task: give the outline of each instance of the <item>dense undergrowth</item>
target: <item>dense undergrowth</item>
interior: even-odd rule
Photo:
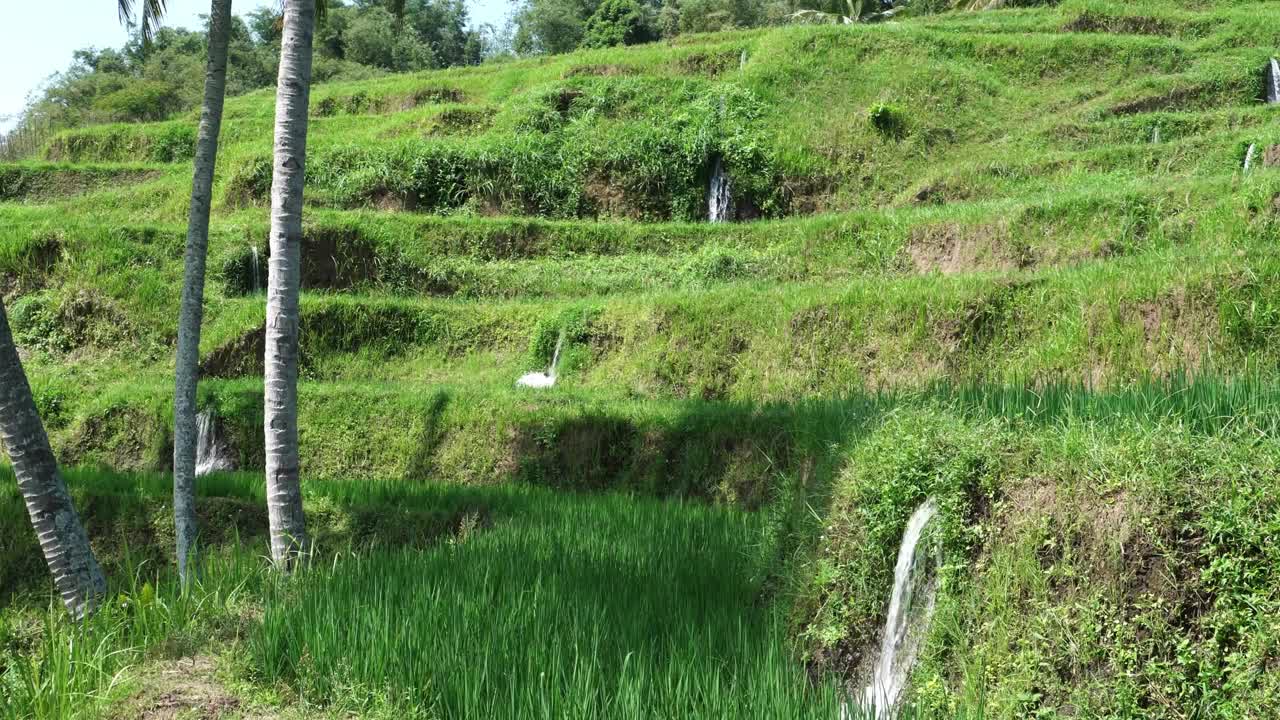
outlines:
[[[1274,669],[1280,640],[1274,620],[1280,595],[1272,538],[1280,511],[1274,476],[1277,457],[1273,434],[1259,434],[1242,415],[1236,429],[1208,436],[1191,432],[1180,422],[1099,424],[1077,421],[1038,427],[912,409],[892,413],[853,450],[833,483],[812,554],[793,576],[805,643],[826,665],[857,669],[876,640],[885,602],[876,591],[889,585],[895,551],[907,516],[929,495],[939,499],[944,520],[937,528],[945,559],[938,608],[913,680],[912,697],[927,717],[981,704],[987,717],[1263,717],[1275,713],[1280,700]]]

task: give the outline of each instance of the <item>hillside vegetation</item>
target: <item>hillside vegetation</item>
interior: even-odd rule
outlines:
[[[230,518],[214,538],[228,585],[209,584],[218,637],[233,644],[252,681],[337,713],[428,706],[425,717],[680,717],[700,697],[697,717],[782,717],[759,708],[797,706],[830,717],[833,684],[855,687],[878,635],[905,518],[929,495],[940,500],[945,557],[937,613],[911,687],[922,717],[1266,718],[1280,710],[1280,587],[1277,413],[1280,408],[1280,110],[1263,102],[1264,66],[1280,49],[1280,2],[1068,1],[1054,5],[932,15],[871,25],[787,27],[681,36],[674,41],[318,86],[312,96],[303,253],[300,409],[302,473],[332,551],[388,534],[387,544],[432,547],[425,580],[403,553],[347,554],[298,586],[272,587],[230,537],[262,544],[261,529]],[[61,462],[155,474],[171,463],[172,374],[195,116],[84,127],[53,136],[37,161],[0,165],[0,265],[9,317]],[[626,659],[645,626],[613,627],[628,611],[602,597],[591,620],[626,638],[593,637],[590,623],[556,647],[488,649],[517,666],[510,704],[484,706],[485,684],[415,685],[436,656],[473,668],[465,636],[364,645],[346,666],[340,602],[372,586],[367,628],[417,610],[373,578],[401,578],[422,595],[482,592],[455,557],[439,544],[479,522],[465,556],[501,575],[513,547],[547,558],[604,552],[592,579],[624,574],[644,618],[707,630]],[[263,336],[273,94],[262,91],[227,100],[214,198],[200,393],[245,470],[261,468]],[[164,482],[115,475],[75,489],[109,566],[127,574],[140,556],[165,564]],[[657,538],[656,517],[708,553],[706,573],[735,578],[698,608],[643,590],[693,560],[685,547],[610,546],[615,533]],[[463,596],[455,622],[573,626],[572,586],[543,587],[551,595],[500,610]],[[433,535],[408,540],[364,517],[419,500]],[[583,704],[535,714],[550,695],[514,696],[548,656],[559,673],[548,682]],[[706,223],[708,181],[718,161],[732,178],[735,223]],[[204,488],[203,513],[258,496],[249,475]],[[546,367],[563,332],[560,382],[542,393],[514,385],[521,373]],[[39,567],[0,568],[0,598],[34,597]],[[616,516],[627,529],[568,533],[579,514]],[[743,656],[740,686],[716,686],[715,662]],[[556,505],[533,486],[610,492]],[[164,627],[199,637],[209,629],[175,610]],[[34,541],[15,528],[4,560],[34,552]],[[688,679],[661,676],[667,654],[687,658]],[[236,586],[258,599],[251,613],[219,594]],[[168,631],[127,635],[141,654]],[[138,509],[126,541],[105,529]],[[817,680],[811,685],[777,647],[789,647]],[[575,677],[580,647],[604,648]],[[271,631],[243,646],[242,621]],[[15,493],[0,524],[23,523]],[[362,486],[396,488],[391,496],[360,497]],[[476,487],[431,493],[437,479]],[[707,592],[691,574],[677,595]],[[36,642],[14,628],[10,648]]]
[[[1275,366],[1275,174],[1261,162],[1247,176],[1240,170],[1246,146],[1280,142],[1260,94],[1272,40],[1270,3],[1193,9],[1070,3],[1051,9],[944,15],[885,25],[756,31],[318,88],[314,98],[304,276],[304,392],[314,398],[385,391],[426,411],[437,393],[494,396],[498,422],[543,399],[508,391],[517,375],[547,362],[559,329],[570,329],[566,386],[600,401],[773,401],[934,383],[1068,382],[1112,387],[1150,376]],[[124,415],[155,411],[169,389],[193,118],[163,123],[93,126],[54,137],[42,161],[0,169],[0,260],[9,277],[15,328],[30,350],[40,397],[74,458],[93,461]],[[231,403],[259,375],[269,163],[271,95],[254,94],[229,101],[218,177],[204,353],[212,402]],[[739,213],[760,221],[710,225],[703,221],[708,175],[717,156],[727,164]],[[112,458],[142,468],[156,460],[135,448]],[[348,413],[371,404],[342,401]]]

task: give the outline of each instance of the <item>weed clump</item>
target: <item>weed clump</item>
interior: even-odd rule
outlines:
[[[880,102],[869,107],[867,111],[867,119],[874,128],[883,135],[897,139],[902,137],[906,130],[906,121],[904,113],[894,105]]]

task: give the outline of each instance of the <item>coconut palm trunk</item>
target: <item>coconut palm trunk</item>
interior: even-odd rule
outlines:
[[[77,620],[92,612],[106,592],[106,582],[59,471],[11,333],[2,299],[0,299],[0,438],[8,452],[17,481],[44,556],[66,608]]]
[[[303,189],[314,27],[316,13],[315,0],[286,0],[276,99],[268,289],[266,314],[264,416],[266,481],[272,557],[278,568],[288,571],[308,549],[299,478],[297,403],[297,383],[299,340],[300,245],[302,234]]]
[[[203,104],[196,148],[185,258],[184,280],[178,327],[178,345],[175,369],[174,434],[174,506],[177,559],[180,578],[185,583],[189,578],[188,567],[194,556],[198,527],[195,509],[195,476],[197,441],[196,397],[198,377],[198,352],[200,341],[212,189],[225,91],[231,7],[231,0],[212,0],[209,21],[209,43]]]

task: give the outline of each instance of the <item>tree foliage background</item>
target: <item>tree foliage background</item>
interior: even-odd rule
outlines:
[[[514,0],[505,28],[471,27],[465,0],[329,0],[325,19],[316,31],[313,82],[356,81],[386,74],[501,61],[515,56],[568,52],[579,48],[625,45],[668,39],[684,33],[707,32],[797,21],[797,11],[812,11],[832,17],[848,12],[848,0]],[[69,68],[51,77],[31,99],[10,137],[0,137],[0,151],[13,138],[95,123],[155,121],[198,108],[202,90],[207,29],[165,28],[146,43],[138,30],[123,48],[88,48],[75,52]],[[268,6],[233,18],[226,94],[232,96],[274,85],[282,30],[279,10]],[[934,12],[965,0],[911,0],[915,12]],[[858,7],[869,12],[890,6],[895,0],[864,0]]]
[[[69,68],[52,76],[30,101],[19,124],[53,129],[105,122],[152,121],[198,107],[203,89],[207,28],[192,30],[164,27],[147,43],[137,31],[124,47],[75,51]],[[330,0],[325,22],[317,28],[313,76],[316,82],[365,79],[388,73],[479,64],[495,45],[493,29],[469,29],[465,0],[359,0]],[[233,96],[275,84],[281,37],[281,17],[276,9],[269,6],[232,19],[226,94]]]

